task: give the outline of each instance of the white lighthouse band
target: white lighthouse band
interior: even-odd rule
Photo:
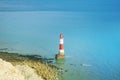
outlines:
[[[58,53],[63,54],[64,54],[64,50],[59,50],[60,52]]]
[[[60,44],[63,44],[64,43],[63,39],[60,39]]]
[[[60,53],[64,53],[64,50],[60,50]]]

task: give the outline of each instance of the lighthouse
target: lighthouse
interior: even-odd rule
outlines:
[[[64,55],[64,45],[63,34],[60,34],[60,40],[59,49],[59,53],[60,55]]]
[[[63,34],[60,34],[60,40],[59,47],[59,51],[57,55],[56,53],[56,59],[64,59],[64,39]]]

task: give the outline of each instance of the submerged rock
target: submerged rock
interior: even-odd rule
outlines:
[[[87,64],[79,64],[82,66],[89,67],[93,65]]]

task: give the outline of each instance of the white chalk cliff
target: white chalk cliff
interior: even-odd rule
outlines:
[[[21,65],[13,66],[12,64],[1,59],[0,60],[0,80],[43,80],[41,77],[36,74],[35,70],[30,67],[26,65]]]

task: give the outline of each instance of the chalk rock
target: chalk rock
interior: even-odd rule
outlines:
[[[44,80],[40,77],[42,76],[38,76],[34,69],[33,69],[27,65],[19,65],[13,66],[12,64],[1,59],[0,60],[0,80]]]
[[[26,80],[44,80],[40,77],[42,76],[38,76],[34,69],[33,69],[27,65],[17,65],[16,68],[21,71],[22,75],[24,75],[25,79]]]
[[[24,77],[19,70],[15,68],[12,64],[1,59],[0,60],[0,80],[25,80]]]

